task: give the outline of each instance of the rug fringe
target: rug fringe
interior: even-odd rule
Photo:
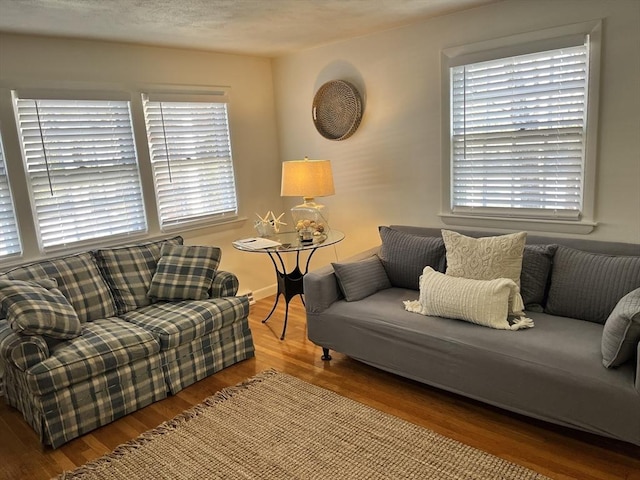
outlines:
[[[64,471],[57,478],[61,480],[71,480],[79,475],[91,472],[111,463],[129,452],[137,449],[148,443],[154,438],[174,431],[183,424],[200,415],[209,407],[228,400],[252,386],[262,382],[280,373],[274,369],[268,369],[234,386],[224,388],[191,408],[164,422],[157,427],[141,434],[136,438],[118,446],[111,452],[101,457],[83,465],[71,471]]]

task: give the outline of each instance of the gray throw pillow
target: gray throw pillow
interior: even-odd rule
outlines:
[[[332,264],[341,289],[347,301],[356,301],[367,297],[380,290],[388,288],[392,286],[382,264],[377,256],[373,256],[369,258],[355,262],[341,263],[334,263]]]
[[[590,253],[562,246],[559,246],[554,256],[549,293],[545,309],[546,313],[604,324],[619,300],[628,293],[640,287],[640,256],[620,256]]]
[[[42,335],[57,339],[69,339],[77,337],[82,332],[82,326],[77,314],[67,299],[56,287],[57,281],[50,279],[44,279],[33,281],[26,281],[2,279],[0,283],[0,302],[12,330],[25,335]]]
[[[634,357],[640,338],[640,289],[636,289],[623,297],[618,303],[605,323],[603,331],[601,350],[602,350],[603,362],[604,366],[608,368],[619,366]]]
[[[419,278],[423,271],[425,266],[430,266],[435,270],[443,273],[445,269],[445,246],[441,237],[427,237],[415,235],[395,230],[381,225],[379,231],[382,242],[380,253],[380,258],[392,286],[417,290],[419,289]]]
[[[557,245],[543,245],[531,244],[524,247],[523,259],[520,280],[520,287],[521,293],[526,310],[542,312],[552,264],[554,254],[558,247]]]
[[[202,300],[208,298],[213,279],[221,257],[221,248],[202,246],[189,246],[165,244],[161,250],[161,256],[158,262],[156,271],[152,278],[148,293],[148,297],[155,300]]]

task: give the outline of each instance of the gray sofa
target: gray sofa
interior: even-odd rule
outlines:
[[[2,308],[0,324],[0,362],[4,369],[4,395],[7,403],[21,411],[25,419],[40,436],[42,443],[55,448],[74,438],[172,394],[217,371],[254,355],[254,345],[248,324],[249,304],[247,296],[237,296],[238,280],[233,273],[217,270],[221,252],[215,247],[184,247],[180,236],[159,241],[85,252],[17,267],[0,275],[0,304]]]
[[[444,246],[439,247],[440,229],[403,226],[381,227],[382,246],[364,252],[336,265],[324,267],[306,274],[304,281],[309,339],[324,349],[324,360],[330,360],[331,349],[378,368],[512,411],[547,421],[640,445],[640,289],[640,245],[528,235],[523,260],[521,285],[527,316],[535,322],[535,328],[517,331],[498,330],[455,319],[419,315],[404,310],[403,301],[418,299],[417,283],[406,285],[428,262],[436,270],[445,272]],[[631,336],[625,340],[626,358],[610,369],[603,365],[603,325],[622,301],[634,295],[627,331]],[[352,282],[352,295],[359,278],[369,278],[367,287],[348,302],[342,284],[338,282],[335,268],[365,263],[373,255],[378,255],[389,280],[381,279],[374,286],[366,269],[351,268],[351,276],[339,279]],[[467,236],[481,237],[500,234],[459,230]],[[530,255],[547,257],[545,268]],[[403,263],[403,256],[414,264]]]

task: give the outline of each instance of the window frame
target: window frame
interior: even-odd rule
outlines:
[[[180,89],[165,88],[161,89],[157,88],[143,89],[140,95],[145,125],[145,137],[152,177],[155,200],[155,212],[159,227],[162,232],[170,233],[178,231],[201,228],[235,221],[239,218],[238,213],[239,204],[238,197],[238,190],[232,140],[230,116],[230,88],[217,87],[212,89],[187,91]],[[194,217],[180,219],[163,224],[157,179],[151,151],[151,142],[149,138],[149,125],[146,115],[145,102],[190,103],[201,103],[224,104],[226,113],[226,128],[228,136],[231,176],[233,185],[235,210],[227,212],[204,214]]]
[[[0,124],[4,142],[5,164],[13,197],[15,215],[23,254],[0,256],[0,269],[35,261],[83,252],[90,248],[106,248],[143,240],[152,241],[163,238],[169,233],[183,233],[214,228],[223,229],[234,228],[248,219],[240,214],[240,193],[236,175],[233,130],[233,109],[228,109],[229,134],[234,166],[234,180],[236,187],[236,203],[238,210],[236,215],[182,224],[171,230],[162,230],[160,226],[145,121],[142,94],[150,92],[179,93],[183,95],[215,95],[224,90],[229,106],[231,86],[208,85],[135,83],[125,84],[109,82],[64,81],[15,78],[0,81]],[[30,189],[30,184],[23,155],[20,129],[13,97],[15,91],[31,96],[42,95],[66,99],[83,99],[89,95],[93,99],[112,99],[114,94],[129,101],[134,142],[137,155],[144,210],[147,222],[147,231],[121,236],[96,238],[71,244],[42,249],[38,237],[38,227]]]
[[[545,231],[557,233],[569,233],[588,234],[597,226],[594,216],[596,174],[597,134],[600,64],[601,35],[602,25],[601,20],[597,20],[531,32],[445,49],[441,52],[442,132],[441,207],[439,215],[444,223],[459,226],[484,227]],[[498,216],[471,215],[465,212],[453,212],[451,197],[452,192],[451,115],[450,67],[560,48],[576,43],[578,38],[582,38],[589,34],[589,65],[584,149],[582,216],[578,220],[568,219],[533,218],[524,216],[517,209]]]

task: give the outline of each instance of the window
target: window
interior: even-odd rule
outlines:
[[[65,246],[86,240],[123,235],[147,231],[132,129],[129,102],[125,100],[85,100],[49,99],[22,97],[18,94],[15,100],[23,152],[41,247],[45,250],[59,246]]]
[[[507,55],[513,48],[506,47],[483,53],[454,56],[448,62],[449,110],[449,209],[452,215],[531,219],[572,222],[583,220],[585,213],[585,195],[592,197],[592,186],[587,180],[588,120],[590,93],[590,35],[577,34],[516,47],[517,55]]]
[[[2,143],[0,138],[0,258],[21,253],[21,245],[19,239],[9,182],[7,177]]]
[[[229,130],[227,104],[213,95],[170,96],[150,94],[143,96],[143,100],[151,160],[153,171],[161,228],[166,229],[174,226],[237,215],[236,193]]]

